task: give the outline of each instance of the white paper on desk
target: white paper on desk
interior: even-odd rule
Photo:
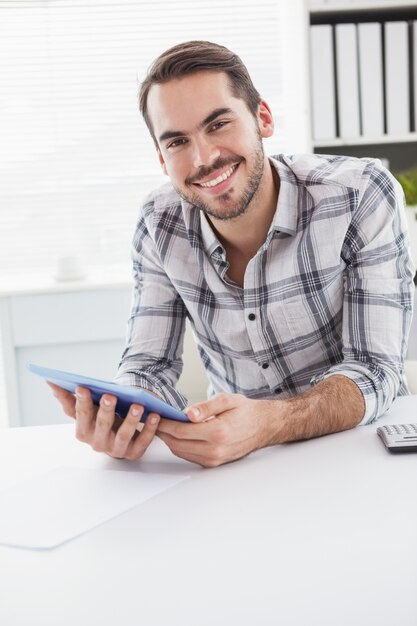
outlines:
[[[107,521],[188,478],[187,476],[106,470],[98,470],[67,467],[60,467],[26,481],[14,487],[0,491],[0,544],[23,548],[42,549],[52,548],[77,536]]]

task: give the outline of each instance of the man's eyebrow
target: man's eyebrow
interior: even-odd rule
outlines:
[[[159,138],[159,142],[161,143],[169,139],[175,138],[178,137],[187,136],[188,133],[184,131],[165,131]]]
[[[200,130],[212,122],[217,118],[222,115],[234,113],[232,109],[226,107],[216,109],[209,114],[198,126]],[[172,138],[188,136],[187,132],[179,130],[178,131],[170,130],[161,134],[159,138],[159,142],[161,143]]]
[[[222,115],[229,114],[233,113],[233,110],[229,108],[219,108],[217,109],[216,109],[205,118],[199,125],[199,129],[201,129],[212,122],[218,117]]]

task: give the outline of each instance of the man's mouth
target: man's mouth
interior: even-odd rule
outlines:
[[[215,178],[208,181],[193,183],[204,188],[211,188],[216,186],[226,180],[232,175],[239,165],[239,163],[233,165],[227,170]]]

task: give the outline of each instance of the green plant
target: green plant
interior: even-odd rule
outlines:
[[[397,179],[400,183],[403,189],[406,201],[406,204],[412,206],[417,205],[417,165],[401,172],[394,174]]]

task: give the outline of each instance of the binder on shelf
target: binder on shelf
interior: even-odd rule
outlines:
[[[387,131],[388,135],[404,135],[410,132],[409,87],[409,68],[408,45],[408,27],[407,22],[385,22],[385,67],[386,89],[386,103]]]
[[[338,106],[340,138],[350,138],[359,137],[360,131],[359,90],[357,43],[357,33],[355,24],[338,24],[336,27],[336,52],[337,74]]]
[[[413,38],[414,44],[413,57],[414,77],[413,75],[414,87],[414,128],[414,132],[417,132],[417,21],[414,21],[413,26]]]
[[[359,71],[360,97],[360,105],[362,125],[362,132],[363,136],[373,138],[382,136],[384,132],[383,75],[382,41],[381,24],[377,23],[360,23],[358,27]]]
[[[315,25],[310,27],[311,90],[312,98],[312,111],[313,133],[315,141],[334,139],[336,134],[335,92],[334,77],[334,61],[332,27],[328,25]]]

